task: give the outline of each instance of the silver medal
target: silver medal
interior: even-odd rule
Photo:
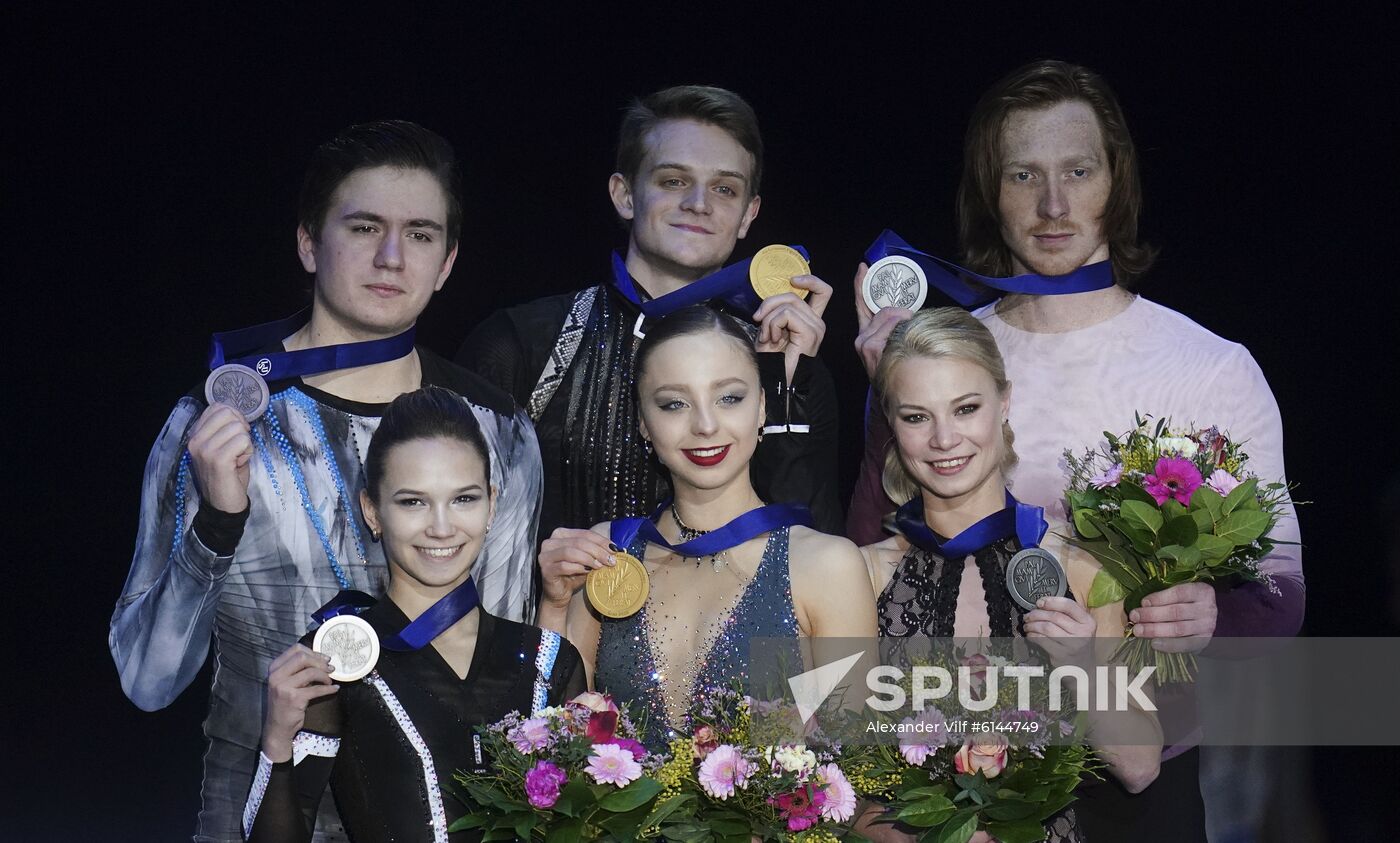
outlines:
[[[1042,548],[1036,547],[1021,550],[1012,557],[1006,568],[1005,575],[1007,588],[1013,599],[1026,610],[1034,609],[1038,600],[1045,597],[1063,597],[1067,591],[1067,576],[1062,566],[1050,552]]]
[[[913,260],[900,256],[888,256],[875,262],[868,269],[862,283],[863,298],[872,313],[888,307],[917,310],[923,306],[928,292],[927,278],[922,268]]]
[[[209,404],[225,404],[237,410],[250,422],[261,416],[268,406],[269,392],[264,378],[252,369],[236,363],[230,363],[219,367],[211,372],[205,382],[205,397]]]
[[[312,649],[331,657],[331,678],[338,682],[348,682],[358,680],[369,674],[376,664],[380,654],[380,643],[377,634],[367,621],[353,614],[342,614],[330,618],[319,627],[314,637]]]

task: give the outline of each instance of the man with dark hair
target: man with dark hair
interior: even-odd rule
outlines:
[[[1108,288],[1054,295],[1010,294],[976,311],[998,341],[1013,388],[1010,419],[1021,461],[1011,478],[1017,498],[1065,518],[1063,494],[1069,478],[1061,454],[1102,446],[1102,430],[1131,427],[1135,412],[1170,418],[1177,424],[1212,424],[1248,445],[1252,468],[1267,481],[1284,478],[1282,427],[1276,402],[1257,364],[1244,346],[1221,339],[1184,316],[1133,294],[1130,285],[1150,267],[1155,251],[1137,240],[1141,193],[1134,146],[1117,100],[1103,79],[1087,68],[1046,60],[1017,69],[986,93],[976,106],[966,137],[964,170],[958,194],[959,233],[967,267],[986,276],[1066,276],[1087,265],[1111,260],[1114,284]],[[1296,634],[1302,623],[1304,585],[1298,541],[1298,525],[1291,504],[1272,536],[1281,542],[1264,564],[1279,590],[1253,583],[1219,591],[1204,583],[1181,584],[1149,597],[1130,616],[1136,636],[1157,639],[1162,650],[1199,650],[1214,636],[1283,636]],[[1177,746],[1168,746],[1159,781],[1141,795],[1128,797],[1112,839],[1192,839],[1203,834],[1195,736],[1178,736]],[[890,433],[881,412],[868,413],[866,450],[848,521],[848,535],[860,545],[881,539],[881,517],[895,506],[881,490],[880,473]],[[863,265],[855,278],[861,331],[855,346],[872,373],[891,329],[911,313],[888,308],[871,315],[860,299]],[[1090,822],[1095,810],[1079,811]]]
[[[538,428],[545,469],[545,498],[540,535],[547,539],[558,526],[586,532],[592,524],[625,516],[648,515],[666,495],[664,476],[643,447],[633,384],[633,356],[649,324],[640,303],[680,290],[723,267],[759,212],[763,148],[754,112],[740,96],[717,87],[683,86],[660,91],[635,102],[626,112],[620,130],[616,171],[609,180],[610,197],[629,234],[625,257],[615,257],[613,281],[496,312],[476,329],[459,351],[458,362],[481,373],[527,406]],[[768,410],[764,439],[752,463],[755,486],[766,500],[809,504],[819,529],[839,531],[842,524],[835,469],[836,403],[830,375],[815,356],[825,329],[821,319],[831,288],[812,275],[798,275],[792,284],[812,293],[808,302],[788,292],[768,299],[754,312],[727,311],[746,325],[761,355]]]
[[[438,135],[411,123],[396,121],[353,126],[319,148],[313,156],[301,197],[297,243],[302,264],[314,277],[312,304],[305,318],[290,320],[249,346],[225,351],[245,355],[268,380],[265,406],[244,411],[224,403],[206,403],[203,389],[180,399],[150,453],[142,490],[140,527],[131,572],[112,619],[108,643],[127,695],[145,711],[168,706],[194,678],[214,641],[215,665],[197,840],[242,840],[241,817],[257,760],[265,680],[271,660],[305,633],[311,613],[344,588],[380,594],[386,573],[383,551],[362,523],[356,491],[363,486],[364,453],[386,404],[399,394],[435,383],[461,394],[476,416],[491,451],[492,484],[499,493],[495,519],[474,573],[487,611],[516,620],[528,617],[533,604],[532,564],[541,480],[537,443],[529,420],[507,394],[412,342],[412,327],[454,266],[460,222],[452,148]],[[345,839],[329,799],[317,823],[317,840]],[[293,754],[298,759],[319,749],[307,744]]]

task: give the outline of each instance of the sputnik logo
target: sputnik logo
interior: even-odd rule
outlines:
[[[804,724],[811,719],[825,700],[847,675],[855,664],[865,655],[863,651],[790,678],[788,682],[801,718]]]

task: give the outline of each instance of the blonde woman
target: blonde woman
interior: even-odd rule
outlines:
[[[900,507],[901,534],[863,549],[877,603],[878,628],[882,637],[1027,638],[1039,644],[1055,660],[1067,658],[1075,643],[1097,636],[1121,637],[1126,620],[1121,603],[1089,610],[1082,604],[1099,565],[1089,556],[1058,539],[1064,524],[1043,525],[1038,510],[1016,503],[1007,490],[1006,474],[1016,461],[1008,415],[1012,394],[994,338],[977,319],[957,307],[923,310],[892,332],[875,375],[875,386],[895,435],[883,478],[886,491]],[[1007,588],[1006,568],[1010,558],[1028,544],[1040,543],[1060,561],[1068,578],[1067,595],[1041,597],[1029,611],[1013,600]],[[1096,740],[1096,747],[1111,772],[1129,791],[1139,792],[1154,780],[1159,766],[1160,732],[1150,713],[1132,712],[1133,721],[1112,726],[1155,737],[1157,744],[1114,745]],[[1050,841],[1083,839],[1069,810],[1052,823]],[[912,839],[888,825],[877,825],[866,833],[887,840]]]

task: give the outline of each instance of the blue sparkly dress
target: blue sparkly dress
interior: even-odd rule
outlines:
[[[756,638],[788,638],[793,641],[792,656],[801,664],[797,643],[799,627],[792,599],[789,563],[789,527],[783,526],[770,532],[757,571],[744,583],[732,575],[697,563],[692,572],[689,559],[646,565],[652,585],[647,601],[637,613],[622,619],[602,618],[596,663],[595,686],[621,702],[629,702],[634,712],[645,716],[644,743],[651,751],[664,750],[675,735],[688,731],[685,720],[696,695],[707,688],[747,681],[749,668],[749,640]],[[684,601],[727,600],[730,608],[705,629],[700,647],[669,654],[666,645],[698,631],[666,627],[668,599],[660,606],[656,598],[667,593],[667,575],[674,573],[672,595]],[[730,594],[707,594],[705,585],[713,575],[723,586],[726,575],[731,583]],[[643,560],[648,542],[639,537],[626,549],[634,556]]]

